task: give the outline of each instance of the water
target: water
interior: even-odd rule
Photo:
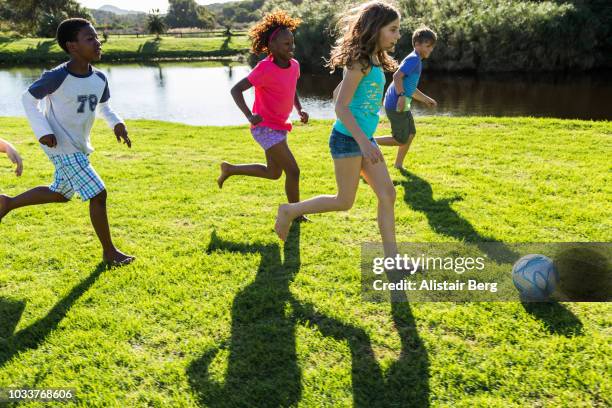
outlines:
[[[439,102],[438,113],[456,116],[481,115],[486,116],[528,116],[594,120],[612,120],[612,75],[601,72],[582,74],[533,74],[529,75],[505,74],[489,74],[476,76],[472,75],[424,73],[419,87]]]
[[[512,116],[529,116],[607,120],[612,120],[612,78],[605,74],[555,75],[498,75],[476,76],[457,74],[440,74],[424,72],[419,88],[437,100],[439,104],[436,110],[429,109],[418,103],[412,103],[415,116],[432,115],[464,116],[471,115]],[[170,121],[196,125],[226,125],[247,124],[246,120],[234,103],[229,91],[234,84],[247,75],[250,69],[247,65],[241,65],[206,62],[170,63],[156,64],[127,64],[97,65],[107,74],[110,85],[113,108],[124,117],[130,119],[143,118]],[[335,117],[330,95],[341,78],[336,75],[317,75],[303,74],[300,80],[298,90],[304,108],[312,118],[329,119]],[[42,72],[43,67],[0,67],[0,116],[24,116],[19,96]],[[244,94],[248,104],[252,105],[253,93],[252,89]],[[293,113],[291,117],[297,121],[297,115]]]

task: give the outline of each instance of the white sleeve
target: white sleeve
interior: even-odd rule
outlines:
[[[106,101],[108,102],[99,103],[98,106],[99,111],[112,130],[118,124],[123,122],[122,118],[117,115],[113,110],[110,104],[110,101]]]
[[[40,101],[33,96],[27,89],[22,95],[22,103],[28,120],[34,133],[38,140],[42,137],[54,133],[49,123],[44,114],[40,109],[39,104]]]

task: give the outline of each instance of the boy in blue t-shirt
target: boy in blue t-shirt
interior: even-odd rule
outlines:
[[[379,145],[394,146],[399,146],[398,152],[394,166],[399,169],[403,169],[403,162],[412,141],[416,133],[416,129],[413,117],[410,111],[412,99],[420,101],[431,107],[437,106],[437,102],[416,88],[421,74],[422,66],[421,60],[428,58],[435,46],[437,39],[436,33],[427,27],[418,28],[413,34],[412,41],[414,49],[401,63],[398,69],[393,76],[393,82],[388,88],[385,96],[384,107],[392,128],[392,136],[377,137],[376,141]]]
[[[114,132],[118,142],[123,141],[130,148],[131,144],[126,127],[122,120],[112,109],[109,102],[110,94],[107,80],[104,74],[91,66],[92,62],[100,60],[101,54],[101,45],[94,27],[85,19],[73,18],[62,21],[57,30],[57,43],[70,57],[69,61],[43,73],[22,95],[22,101],[27,118],[39,143],[55,167],[54,182],[49,186],[36,187],[15,197],[0,195],[0,221],[12,210],[26,206],[69,201],[76,191],[83,201],[89,201],[90,219],[102,246],[104,262],[111,265],[120,265],[132,262],[135,258],[118,250],[112,242],[107,215],[106,204],[107,192],[103,181],[89,162],[89,156],[93,151],[90,141],[90,131],[95,119],[96,111],[100,112]],[[41,99],[45,101],[45,111],[41,111],[39,103]]]
[[[6,153],[8,157],[16,166],[15,172],[17,176],[21,176],[23,168],[22,160],[19,154],[15,148],[8,142],[0,138],[0,153]]]

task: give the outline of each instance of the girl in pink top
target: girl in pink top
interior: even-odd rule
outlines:
[[[303,123],[308,123],[308,114],[303,111],[296,90],[297,81],[300,75],[299,63],[293,58],[294,46],[293,31],[299,26],[300,20],[291,18],[285,12],[279,11],[267,15],[251,29],[249,34],[252,41],[252,50],[254,54],[268,53],[267,57],[258,63],[248,76],[237,83],[231,90],[234,101],[250,122],[252,136],[265,151],[267,164],[240,164],[236,165],[225,162],[221,162],[221,173],[217,181],[220,188],[228,177],[235,175],[242,175],[272,179],[278,179],[284,170],[286,176],[285,189],[288,201],[292,203],[299,201],[299,169],[295,159],[287,143],[287,133],[293,128],[288,118],[294,106],[297,110]],[[247,107],[242,93],[251,87],[255,87],[255,99],[252,111]]]

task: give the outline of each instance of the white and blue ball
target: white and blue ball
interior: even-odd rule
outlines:
[[[551,259],[543,255],[537,254],[530,254],[519,259],[514,265],[512,271],[512,278],[515,286],[519,292],[522,299],[539,301],[540,300],[546,300],[554,291],[559,281],[559,277],[556,269]]]

